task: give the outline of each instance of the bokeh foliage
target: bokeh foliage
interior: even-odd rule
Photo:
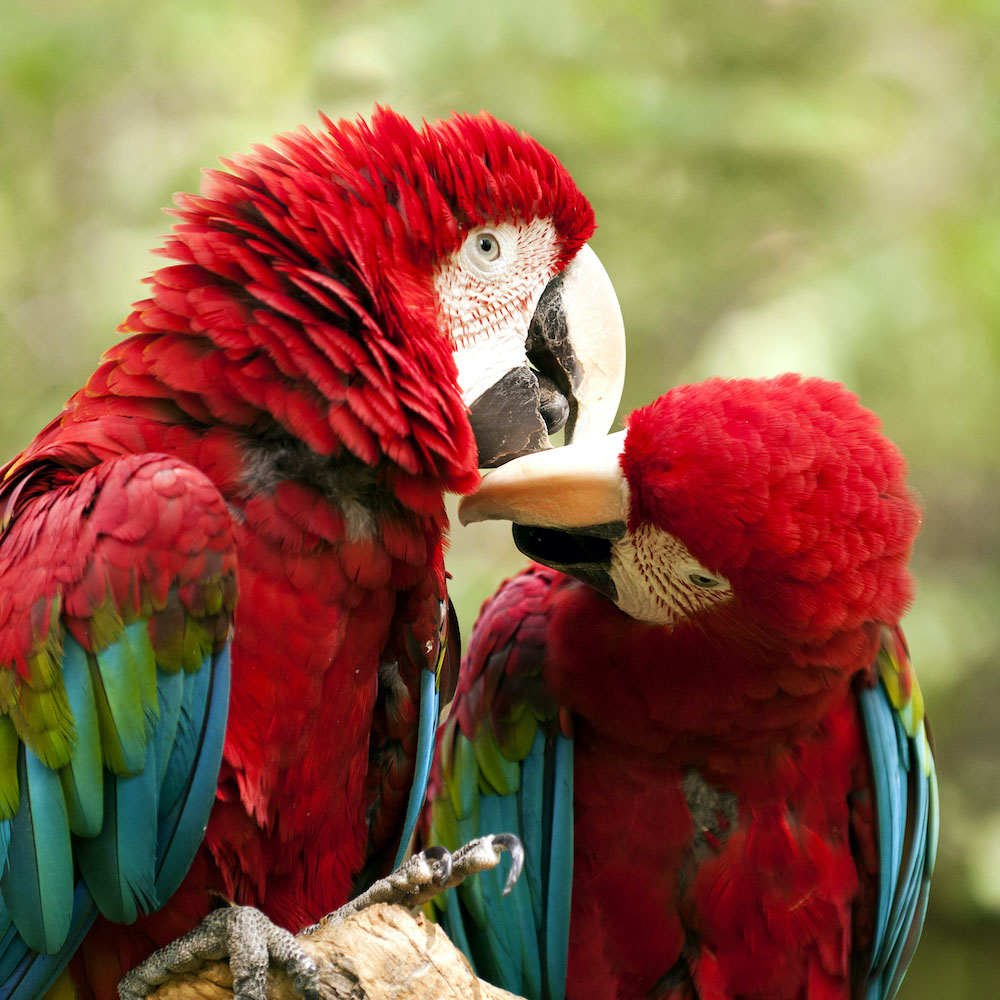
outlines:
[[[388,103],[416,120],[485,107],[534,134],[559,154],[595,205],[601,228],[593,241],[618,289],[629,333],[630,367],[622,413],[686,379],[799,370],[839,379],[858,391],[910,457],[913,485],[925,499],[926,521],[914,561],[921,588],[906,627],[936,731],[945,822],[927,935],[901,994],[909,1000],[992,996],[1000,963],[1000,771],[996,735],[1000,720],[1000,517],[1000,452],[993,437],[1000,414],[1000,115],[1000,5],[986,0],[912,0],[811,2],[746,0],[514,0],[501,4],[390,0],[315,3],[280,0],[180,0],[156,5],[114,0],[5,0],[0,43],[0,453],[8,455],[27,442],[91,370],[155,260],[146,254],[169,223],[157,210],[174,191],[196,187],[199,168],[325,112],[333,117],[369,112],[374,102]],[[482,598],[521,563],[502,525],[455,530],[449,561],[466,631]]]

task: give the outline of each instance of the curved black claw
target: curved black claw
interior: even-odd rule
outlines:
[[[315,963],[305,952],[291,933],[273,923],[261,912],[251,907],[230,906],[213,911],[195,929],[152,955],[121,979],[118,989],[120,1000],[141,1000],[176,973],[193,972],[206,962],[228,958],[233,976],[233,988],[236,1000],[266,1000],[266,984],[268,969],[272,962],[283,968],[291,979],[295,990],[307,1000],[318,1000],[319,973]]]
[[[519,838],[513,834],[504,833],[492,836],[493,845],[507,849],[511,857],[511,867],[502,893],[503,897],[510,893],[520,876],[523,870],[525,855],[523,844]]]

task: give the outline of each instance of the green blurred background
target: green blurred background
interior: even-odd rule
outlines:
[[[631,339],[623,414],[681,380],[798,370],[845,381],[875,410],[911,459],[912,481],[925,500],[926,517],[915,560],[921,591],[905,624],[936,732],[943,818],[941,852],[925,937],[900,996],[911,999],[992,997],[1000,994],[1000,610],[997,423],[1000,416],[1000,5],[993,0],[840,0],[836,2],[515,0],[504,3],[302,2],[295,0],[181,0],[150,5],[120,0],[2,0],[0,29],[0,455],[21,448],[93,368],[155,261],[148,253],[170,222],[158,212],[175,191],[196,188],[200,168],[303,122],[369,112],[376,101],[389,104],[416,120],[485,107],[533,134],[560,156],[595,206],[600,227],[593,243],[616,285]],[[483,598],[522,562],[502,525],[455,529],[449,564],[466,633]]]

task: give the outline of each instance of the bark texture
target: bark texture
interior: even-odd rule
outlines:
[[[521,1000],[514,995],[478,979],[465,959],[439,926],[399,906],[378,903],[336,925],[320,927],[314,934],[299,937],[300,944],[320,968],[320,1000]],[[227,962],[210,962],[196,973],[180,973],[151,994],[151,1000],[233,1000],[232,979]],[[283,971],[272,968],[268,981],[268,1000],[301,1000]]]

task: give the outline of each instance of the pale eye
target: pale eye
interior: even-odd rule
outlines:
[[[500,256],[500,245],[498,237],[493,232],[481,232],[475,238],[475,247],[479,256],[485,261],[490,262],[496,261]]]
[[[687,578],[693,585],[702,589],[714,589],[724,585],[725,581],[716,577],[696,572],[689,572]]]

